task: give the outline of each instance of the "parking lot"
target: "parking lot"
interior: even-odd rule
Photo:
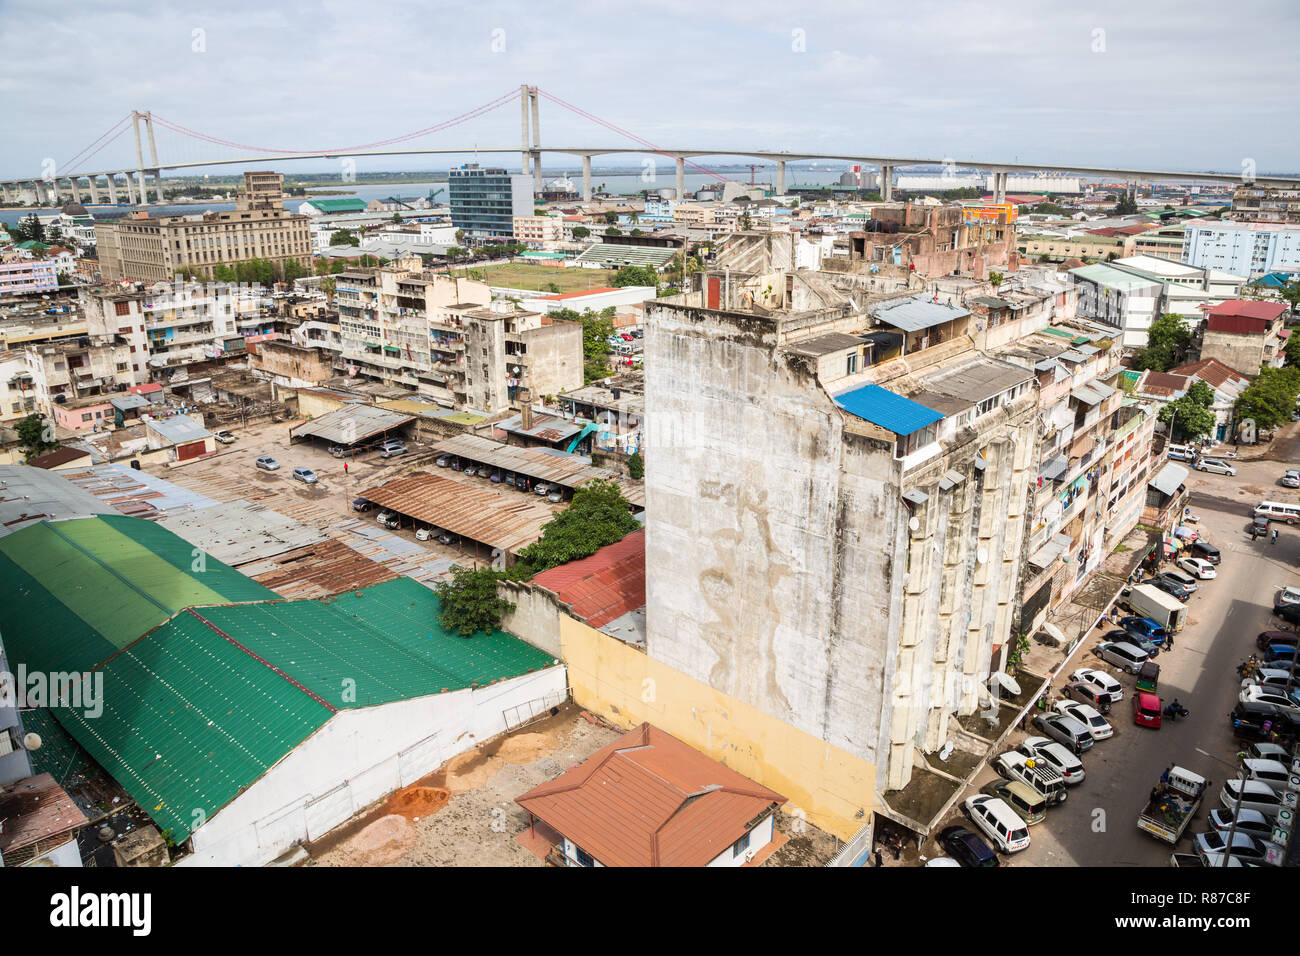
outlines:
[[[1202,581],[1187,603],[1189,624],[1175,639],[1175,646],[1159,654],[1159,696],[1166,702],[1177,697],[1191,715],[1156,729],[1135,726],[1131,706],[1135,678],[1100,660],[1091,652],[1109,628],[1094,630],[1052,683],[1053,699],[1058,699],[1067,675],[1080,667],[1093,667],[1117,678],[1125,696],[1107,715],[1115,734],[1081,755],[1087,777],[1071,788],[1066,803],[1048,810],[1045,822],[1030,828],[1031,846],[1011,856],[999,854],[1003,866],[1165,866],[1174,850],[1188,852],[1192,835],[1209,829],[1206,816],[1218,803],[1223,780],[1235,776],[1236,754],[1245,746],[1232,736],[1227,716],[1237,703],[1241,683],[1235,668],[1255,650],[1255,637],[1264,630],[1288,629],[1272,614],[1273,593],[1282,586],[1300,584],[1300,526],[1280,526],[1276,545],[1266,538],[1250,539],[1251,508],[1261,500],[1300,502],[1300,493],[1277,484],[1288,464],[1263,460],[1238,463],[1236,477],[1193,471],[1186,481],[1201,533],[1223,553],[1215,580]],[[1212,780],[1202,807],[1175,848],[1136,829],[1137,818],[1162,770],[1173,762]],[[999,777],[986,767],[962,799]],[[1010,748],[1041,732],[1032,728],[1011,735]],[[970,825],[955,808],[943,825]],[[932,841],[922,851],[928,858],[943,854]]]
[[[374,521],[375,512],[356,513],[351,504],[362,490],[419,469],[472,486],[478,494],[497,495],[505,502],[516,503],[526,496],[514,489],[434,466],[431,447],[418,441],[406,441],[407,454],[384,459],[376,449],[345,460],[330,455],[326,443],[308,440],[290,443],[290,429],[297,421],[229,428],[236,440],[231,444],[218,446],[215,455],[173,468],[150,466],[150,472],[220,501],[250,500],[319,528],[335,527],[342,521],[360,519]],[[409,522],[393,533],[446,559],[472,565],[477,559],[473,547],[462,543],[443,545],[434,540],[418,541]],[[525,497],[531,507],[542,507],[555,511],[563,506],[547,502],[544,497],[529,494]],[[292,478],[294,468],[310,468],[319,480],[310,484]],[[256,467],[258,457],[272,456],[281,467],[270,472]]]

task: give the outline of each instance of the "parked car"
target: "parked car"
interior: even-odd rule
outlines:
[[[975,794],[963,800],[963,809],[976,827],[992,840],[995,846],[1003,852],[1012,853],[1027,849],[1030,844],[1030,837],[1027,824],[1003,800],[983,794]]]
[[[1093,706],[1087,703],[1068,700],[1058,700],[1053,705],[1053,711],[1068,716],[1086,726],[1096,742],[1113,736],[1113,728],[1101,713]]]
[[[416,530],[415,535],[416,539],[422,541],[428,541],[436,538],[441,532],[439,528],[432,526],[426,526]]]
[[[1180,571],[1168,570],[1170,571],[1164,571],[1157,575],[1157,579],[1162,579],[1170,581],[1177,584],[1189,593],[1195,593],[1198,589],[1197,580],[1191,576]]]
[[[386,523],[390,517],[394,517],[394,513],[387,510],[381,510],[375,517],[376,522],[382,524]]]
[[[1217,565],[1221,562],[1221,554],[1218,548],[1207,541],[1203,538],[1198,538],[1190,544],[1188,549],[1191,553],[1203,559],[1208,561],[1212,564]]]
[[[1109,674],[1093,668],[1083,667],[1075,670],[1067,678],[1072,682],[1080,682],[1091,686],[1105,696],[1111,704],[1118,702],[1123,698],[1123,689],[1121,684]],[[1104,714],[1105,709],[1100,708]]]
[[[1280,793],[1287,789],[1291,775],[1290,766],[1291,760],[1284,761],[1273,759],[1248,757],[1242,760],[1242,765],[1247,773],[1247,779],[1267,783]]]
[[[437,536],[437,541],[444,545],[451,545],[457,543],[459,540],[457,536],[447,531],[444,531]]]
[[[1300,706],[1291,698],[1284,694],[1271,692],[1259,684],[1249,680],[1239,691],[1239,702],[1259,702],[1271,704],[1283,711],[1291,713],[1300,718]]]
[[[1105,640],[1117,643],[1125,643],[1136,647],[1144,652],[1151,658],[1158,656],[1159,648],[1155,642],[1138,634],[1125,630],[1115,630],[1110,632],[1105,636]]]
[[[563,500],[563,491],[557,486],[547,493],[547,500],[551,503],[561,503]]]
[[[1235,814],[1231,809],[1215,808],[1208,813],[1208,820],[1213,830],[1226,833],[1235,827],[1237,832],[1263,839],[1270,837],[1274,826],[1273,821],[1257,810],[1244,809]]]
[[[404,442],[398,440],[390,439],[383,442],[380,446],[380,457],[385,459],[404,454],[408,451]]]
[[[1221,459],[1205,457],[1200,459],[1195,463],[1194,468],[1199,471],[1221,475],[1236,476],[1236,467]]]
[[[297,467],[293,469],[292,478],[307,484],[314,484],[318,482],[318,477],[311,469],[303,467]]]
[[[1247,780],[1244,784],[1237,778],[1230,778],[1224,783],[1220,796],[1220,803],[1226,810],[1233,811],[1239,807],[1244,810],[1254,810],[1269,818],[1275,818],[1284,805],[1281,797],[1274,788],[1264,782]]]
[[[1254,758],[1276,760],[1288,764],[1292,759],[1290,751],[1286,748],[1278,744],[1268,743],[1254,743],[1247,746],[1245,753],[1246,758]]]
[[[1162,726],[1162,708],[1161,699],[1153,693],[1138,690],[1133,697],[1133,718],[1135,725],[1157,729]]]
[[[951,826],[944,829],[939,835],[938,844],[963,867],[974,868],[998,867],[1000,864],[995,852],[974,832],[963,826]]]
[[[1168,446],[1166,454],[1169,459],[1180,461],[1193,461],[1195,458],[1195,451],[1189,446],[1176,444],[1172,444]]]
[[[1274,615],[1280,619],[1295,626],[1300,626],[1300,605],[1294,604],[1285,604],[1274,608]]]
[[[1051,765],[1044,761],[1033,758],[1017,750],[1008,750],[991,761],[991,768],[1000,776],[1007,780],[1013,780],[1024,784],[1034,791],[1044,796],[1049,806],[1055,806],[1064,802],[1068,796],[1068,785],[1064,777]]]
[[[1149,581],[1152,586],[1169,594],[1180,601],[1185,602],[1190,598],[1191,592],[1175,581],[1163,576],[1156,576]]]
[[[1026,755],[1042,761],[1057,770],[1068,784],[1075,785],[1082,783],[1085,776],[1085,769],[1081,760],[1062,745],[1045,737],[1027,737],[1018,748]]]
[[[437,467],[443,468],[448,467],[451,463],[451,455],[444,454],[437,457],[434,462]]]
[[[1104,641],[1097,645],[1094,651],[1100,658],[1131,674],[1136,674],[1141,665],[1149,659],[1149,655],[1136,645],[1125,642],[1114,642]]]
[[[1278,482],[1284,487],[1296,489],[1300,489],[1300,470],[1287,470]]]
[[[1300,641],[1300,635],[1292,632],[1271,630],[1262,632],[1256,637],[1256,647],[1260,650],[1266,651],[1270,645],[1295,644]]]
[[[1167,638],[1168,630],[1152,619],[1139,616],[1128,616],[1120,618],[1119,625],[1123,630],[1140,635],[1159,645],[1164,643]]]
[[[1265,661],[1269,664],[1280,664],[1286,667],[1292,666],[1296,661],[1297,646],[1293,644],[1271,643],[1265,651]],[[1276,616],[1285,620],[1287,619],[1283,612],[1290,610],[1290,605],[1274,612]],[[1300,609],[1291,613],[1300,623]]]
[[[1300,729],[1300,722],[1290,712],[1265,701],[1244,701],[1237,704],[1228,716],[1230,727],[1234,736],[1247,741],[1278,743],[1287,743],[1295,740]]]
[[[1275,609],[1282,606],[1291,605],[1300,605],[1300,587],[1286,586],[1280,588],[1275,592],[1273,601]]]
[[[1065,746],[1077,756],[1090,748],[1096,743],[1087,726],[1071,717],[1057,713],[1042,713],[1034,716],[1031,723],[1040,732]]]
[[[231,444],[235,442],[236,438],[230,431],[223,429],[214,432],[214,437],[217,442],[224,444]]]
[[[538,482],[533,488],[534,493],[540,496],[544,496],[548,494],[552,486],[546,482]]]
[[[270,471],[278,470],[280,467],[279,463],[271,456],[261,456],[255,460],[255,467],[259,469]]]
[[[352,501],[352,508],[354,511],[363,513],[370,510],[374,506],[373,503],[362,497],[358,497]]]
[[[1042,822],[1046,816],[1047,801],[1043,795],[1020,781],[1012,780],[995,779],[981,788],[980,793],[1003,801],[1030,826]]]
[[[1268,844],[1258,838],[1242,832],[1232,833],[1230,856],[1248,863],[1265,863]],[[1195,836],[1193,842],[1196,852],[1203,857],[1208,854],[1226,854],[1229,843],[1229,833],[1212,830]]]
[[[1200,580],[1209,580],[1217,577],[1217,572],[1213,564],[1206,559],[1194,557],[1182,557],[1175,562],[1177,567],[1191,576]]]

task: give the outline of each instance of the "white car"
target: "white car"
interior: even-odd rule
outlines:
[[[1201,580],[1207,580],[1217,578],[1215,566],[1205,559],[1190,557],[1184,557],[1176,560],[1176,567]]]
[[[1267,839],[1271,836],[1274,825],[1273,821],[1258,811],[1245,809],[1234,815],[1233,811],[1222,808],[1213,808],[1208,815],[1208,821],[1214,829],[1225,833],[1232,829],[1262,839]]]
[[[214,435],[214,439],[218,442],[224,444],[230,444],[235,442],[236,438],[227,430],[223,429],[215,432]]]
[[[1195,465],[1196,470],[1204,472],[1222,475],[1232,476],[1236,476],[1236,467],[1219,458],[1206,458],[1201,458]]]
[[[1149,655],[1138,646],[1125,642],[1112,642],[1106,641],[1098,644],[1093,651],[1102,659],[1131,674],[1136,674],[1143,664],[1149,659]]]
[[[1280,480],[1280,484],[1284,487],[1291,488],[1300,488],[1300,470],[1288,470]]]
[[[1300,588],[1292,586],[1284,586],[1278,590],[1274,597],[1274,608],[1289,604],[1300,604]]]
[[[1037,760],[1041,760],[1062,775],[1068,784],[1075,785],[1083,782],[1085,775],[1085,769],[1082,761],[1062,745],[1045,737],[1027,737],[1019,748],[1022,753]]]
[[[1095,708],[1088,704],[1067,700],[1059,700],[1053,704],[1053,710],[1058,713],[1075,719],[1087,727],[1095,740],[1101,740],[1113,736],[1113,728]]]
[[[415,535],[416,539],[422,541],[434,540],[441,531],[436,527],[430,526],[428,527],[422,527],[416,530]]]
[[[1269,844],[1245,833],[1237,832],[1232,835],[1232,848],[1230,856],[1241,859],[1246,863],[1265,863]],[[1195,851],[1204,859],[1207,855],[1227,853],[1228,833],[1213,830],[1197,835],[1194,840]]]
[[[1121,684],[1114,678],[1105,672],[1091,668],[1083,667],[1075,670],[1067,677],[1071,682],[1076,681],[1086,683],[1094,687],[1101,693],[1108,695],[1111,702],[1113,704],[1123,699],[1123,689]]]
[[[1256,810],[1268,818],[1276,818],[1283,806],[1282,798],[1273,787],[1260,781],[1248,780],[1243,787],[1241,781],[1236,778],[1229,778],[1224,784],[1220,794],[1220,805],[1231,811],[1236,811],[1240,799],[1240,809]]]
[[[1264,688],[1257,684],[1252,683],[1242,687],[1239,693],[1239,701],[1243,703],[1252,701],[1273,704],[1281,710],[1287,711],[1294,716],[1300,717],[1300,706],[1293,700],[1281,694],[1270,693]]]
[[[1242,761],[1243,766],[1248,773],[1247,779],[1251,781],[1259,781],[1270,785],[1280,792],[1285,791],[1288,787],[1291,774],[1289,767],[1290,761],[1284,762],[1276,760],[1260,758],[1247,758]]]

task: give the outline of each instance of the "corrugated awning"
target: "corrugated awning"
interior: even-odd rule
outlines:
[[[1172,497],[1188,476],[1189,470],[1185,467],[1172,462],[1167,464],[1149,481],[1149,485],[1168,497]]]
[[[1069,460],[1066,456],[1058,454],[1044,464],[1041,473],[1044,480],[1050,481],[1054,481],[1062,477],[1068,469],[1069,464]]]
[[[905,500],[916,505],[924,505],[928,500],[928,495],[915,489],[911,489],[903,492],[901,497]]]
[[[1051,539],[1034,553],[1029,559],[1030,563],[1041,569],[1046,569],[1054,563],[1058,557],[1070,548],[1072,544],[1072,540],[1069,535],[1059,534]]]

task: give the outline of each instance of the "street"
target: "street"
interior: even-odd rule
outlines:
[[[1248,532],[1252,508],[1261,500],[1300,501],[1300,492],[1283,488],[1276,482],[1288,465],[1262,460],[1239,463],[1237,477],[1192,472],[1186,482],[1202,535],[1223,551],[1217,579],[1202,582],[1189,601],[1189,625],[1176,637],[1174,649],[1161,652],[1159,694],[1166,703],[1176,696],[1190,711],[1190,717],[1153,730],[1135,726],[1130,712],[1134,677],[1120,673],[1090,652],[1105,632],[1096,629],[1063,672],[1086,666],[1104,670],[1122,682],[1125,696],[1107,715],[1116,733],[1082,755],[1087,777],[1060,807],[1049,810],[1046,821],[1031,829],[1031,847],[1013,856],[999,855],[1005,866],[1165,866],[1172,852],[1189,850],[1189,836],[1207,829],[1206,812],[1218,803],[1219,791],[1240,749],[1229,732],[1226,718],[1236,703],[1240,685],[1234,669],[1253,652],[1257,633],[1282,626],[1270,613],[1274,591],[1283,584],[1300,584],[1300,526],[1279,525],[1279,542],[1252,541]],[[1174,762],[1213,780],[1202,809],[1175,849],[1136,829],[1136,817],[1162,770]],[[987,767],[976,780],[979,787],[997,777]],[[1037,731],[1012,735],[1011,747]],[[1064,673],[1053,682],[1055,692],[1065,683]]]

